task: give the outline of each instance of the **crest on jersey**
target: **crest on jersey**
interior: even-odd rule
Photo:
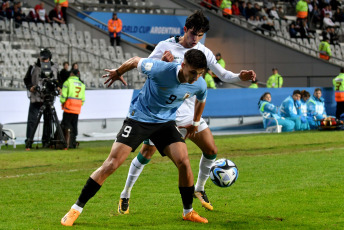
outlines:
[[[190,97],[190,93],[186,93],[183,98],[183,100],[184,100]]]
[[[150,71],[153,65],[153,63],[152,62],[148,62],[147,64],[146,62],[144,67],[146,71]]]

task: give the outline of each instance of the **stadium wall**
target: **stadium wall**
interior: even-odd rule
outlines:
[[[219,89],[215,90],[209,89],[208,94],[207,101],[203,117],[212,117],[216,118],[235,117],[260,116],[257,103],[260,97],[264,92],[269,91],[272,96],[272,103],[279,106],[286,97],[290,95],[297,88],[265,89],[267,88],[251,89],[246,88],[244,89]],[[110,119],[115,118],[126,118],[130,103],[132,98],[137,96],[140,90],[86,90],[86,101],[79,117],[80,120]],[[0,123],[4,124],[19,123],[26,123],[29,105],[29,101],[26,91],[0,91],[0,103],[3,107],[0,111]],[[329,115],[334,115],[336,104],[332,87],[322,89],[326,105],[326,110]],[[54,103],[59,119],[62,119],[62,114],[61,105],[58,97]],[[312,94],[315,88],[303,88]]]

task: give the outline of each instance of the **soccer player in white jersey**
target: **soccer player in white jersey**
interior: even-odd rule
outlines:
[[[159,151],[162,155],[166,155],[174,162],[178,169],[179,177],[179,188],[183,204],[183,219],[195,222],[208,223],[207,219],[200,216],[193,210],[192,206],[194,190],[194,183],[186,146],[182,135],[177,128],[175,123],[176,111],[186,98],[196,95],[196,102],[194,120],[198,121],[201,117],[205,104],[207,93],[207,87],[205,81],[201,76],[204,72],[207,64],[205,55],[200,50],[192,49],[185,53],[183,64],[174,63],[170,63],[158,60],[135,57],[128,60],[115,70],[115,75],[111,77],[107,74],[102,77],[110,77],[104,82],[110,86],[115,80],[119,80],[126,84],[121,75],[130,70],[137,67],[140,72],[148,76],[147,80],[139,95],[132,99],[128,115],[121,129],[118,134],[108,157],[104,162],[101,167],[94,171],[88,179],[78,199],[67,214],[61,220],[61,224],[67,226],[72,226],[82,211],[85,205],[98,191],[107,178],[121,165],[132,151],[133,151],[146,139],[152,140]],[[197,130],[197,126],[192,129],[189,129],[187,135],[192,136]]]
[[[245,81],[255,79],[256,75],[254,71],[243,70],[238,74],[236,74],[224,69],[218,64],[212,51],[199,42],[203,36],[209,29],[209,21],[201,11],[197,11],[186,19],[183,36],[170,38],[164,41],[159,42],[149,57],[169,62],[174,62],[181,63],[183,60],[184,53],[191,49],[196,49],[200,50],[205,54],[207,61],[207,67],[211,70],[224,82],[230,82]],[[213,210],[213,206],[208,199],[204,187],[210,173],[210,168],[216,158],[217,150],[212,134],[207,124],[203,119],[193,121],[195,97],[186,100],[178,110],[176,120],[178,127],[184,127],[189,130],[190,127],[198,127],[198,131],[195,136],[189,138],[201,149],[203,153],[200,160],[198,178],[196,183],[194,196],[199,199],[203,207],[209,210]],[[146,139],[138,155],[132,161],[128,174],[127,180],[124,189],[121,194],[118,208],[118,212],[122,214],[129,214],[129,201],[131,189],[138,178],[144,167],[150,160],[156,149],[153,144]],[[109,75],[114,74],[114,69]]]

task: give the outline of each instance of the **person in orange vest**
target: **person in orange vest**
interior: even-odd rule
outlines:
[[[76,139],[78,132],[78,117],[81,111],[81,108],[84,103],[85,99],[85,86],[79,78],[80,73],[78,69],[72,69],[69,78],[63,83],[62,92],[60,97],[60,101],[62,105],[62,109],[64,110],[63,117],[61,124],[64,131],[66,140],[67,142],[68,148],[76,148],[77,144]]]
[[[335,99],[337,103],[336,112],[336,118],[340,120],[340,116],[344,113],[344,70],[343,66],[340,70],[340,74],[335,78],[333,80],[334,89],[335,93]]]
[[[62,16],[63,18],[65,23],[67,23],[67,9],[69,4],[68,0],[54,0],[55,4],[57,4],[61,5]]]
[[[328,61],[331,58],[332,54],[329,42],[330,42],[330,39],[328,37],[324,37],[322,42],[319,45],[319,56],[320,58]]]
[[[112,20],[111,18],[108,22],[108,28],[110,39],[111,46],[114,46],[114,42],[116,39],[116,46],[120,46],[120,40],[121,42],[120,34],[122,30],[122,20],[117,17],[117,13],[115,11],[113,14]]]
[[[224,17],[229,18],[230,18],[230,17],[232,14],[232,2],[229,0],[223,0],[220,7],[222,9],[222,13]]]

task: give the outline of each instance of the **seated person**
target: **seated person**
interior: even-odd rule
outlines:
[[[288,97],[282,102],[281,107],[281,116],[287,119],[291,120],[295,122],[295,131],[306,130],[310,130],[309,125],[305,116],[301,115],[300,116],[301,104],[300,100],[301,98],[301,92],[298,90],[294,90],[293,95]]]
[[[51,21],[59,24],[65,24],[64,17],[63,19],[63,14],[61,10],[61,6],[60,4],[56,4],[56,7],[49,12],[49,17]]]
[[[302,90],[301,93],[301,101],[300,99],[301,105],[300,114],[306,117],[307,117],[307,103],[310,97],[310,93],[308,91],[304,90]]]
[[[325,110],[325,106],[324,99],[322,96],[322,92],[320,88],[316,88],[314,91],[314,94],[312,95],[307,103],[307,109],[308,121],[311,129],[315,129],[319,126],[318,125],[317,121],[320,121],[322,119],[327,117],[326,111]]]
[[[280,116],[278,112],[278,108],[271,103],[271,95],[268,91],[261,96],[259,101],[258,104],[260,112],[264,118],[263,122],[264,126],[264,128],[266,128],[270,126],[275,126],[276,124],[275,120],[271,119],[266,119],[270,117],[277,119],[278,124],[283,126],[282,127],[282,131],[285,132],[289,132],[294,130],[295,124],[292,120],[287,120]]]

